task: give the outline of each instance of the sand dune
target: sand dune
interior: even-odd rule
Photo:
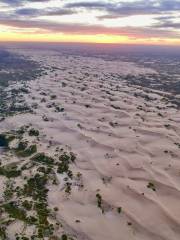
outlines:
[[[74,172],[82,173],[83,189],[73,185],[70,197],[64,195],[61,184],[62,178],[58,175],[59,185],[49,187],[48,201],[50,206],[58,206],[59,210],[57,217],[62,223],[68,232],[80,240],[169,240],[180,240],[180,234],[180,149],[176,143],[180,143],[180,111],[169,107],[161,101],[162,96],[155,92],[149,95],[153,100],[146,101],[142,95],[135,96],[134,93],[143,92],[139,87],[128,87],[123,77],[129,74],[134,75],[150,73],[156,73],[151,69],[140,68],[133,63],[114,61],[107,61],[95,58],[66,56],[52,52],[36,52],[22,50],[22,54],[29,56],[37,61],[42,61],[43,65],[50,67],[55,66],[55,71],[47,70],[47,74],[29,83],[30,93],[25,96],[26,100],[30,105],[36,103],[37,107],[32,114],[18,115],[7,118],[0,126],[1,131],[13,129],[30,123],[45,134],[41,139],[41,148],[50,153],[54,151],[45,147],[46,143],[51,140],[55,146],[65,146],[77,155],[77,160],[71,167]],[[103,213],[97,206],[96,193],[102,195]],[[63,108],[63,112],[56,112],[54,107],[47,106],[53,103]],[[148,187],[148,183],[153,183],[154,189]],[[49,121],[43,121],[43,116],[47,117]],[[122,207],[122,212],[118,213],[118,207]],[[156,107],[161,106],[161,111]],[[141,110],[137,109],[141,105]],[[56,96],[53,100],[52,95]]]

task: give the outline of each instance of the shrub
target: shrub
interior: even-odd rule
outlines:
[[[21,175],[21,171],[16,169],[16,167],[10,168],[6,167],[2,166],[4,167],[0,167],[0,175],[6,176],[8,178],[13,178],[17,177]]]
[[[28,145],[28,144],[29,143],[20,141],[17,148],[16,147],[16,151],[21,151],[25,150]]]
[[[22,201],[22,205],[26,210],[30,211],[32,208],[32,202],[31,202],[27,200],[26,199],[23,203]]]
[[[64,234],[61,236],[61,240],[68,240],[68,238],[66,234]]]
[[[9,215],[11,217],[19,220],[26,221],[26,213],[23,209],[19,208],[15,202],[10,202],[8,203],[3,205],[3,207],[5,210]]]
[[[56,99],[58,97],[56,95],[52,95],[50,96],[51,100]]]
[[[16,150],[16,154],[21,157],[28,157],[37,152],[37,146],[35,145],[30,145],[29,147],[25,149],[20,151],[18,150]]]
[[[157,191],[156,190],[154,183],[150,182],[149,182],[147,186],[147,188],[149,188],[153,190],[153,191]]]
[[[49,165],[52,165],[54,163],[54,159],[45,155],[44,153],[37,153],[36,155],[31,158],[31,160],[41,163]]]
[[[34,129],[35,128],[33,128],[29,130],[29,136],[39,136],[39,131]]]
[[[96,195],[97,200],[97,204],[100,209],[102,206],[102,198],[100,194],[98,192]]]
[[[117,210],[118,213],[120,214],[122,211],[122,207],[118,207]]]
[[[1,226],[0,227],[0,239],[2,240],[6,240],[7,238],[6,234],[6,230],[5,227]]]

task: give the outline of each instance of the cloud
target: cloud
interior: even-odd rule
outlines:
[[[44,15],[53,16],[57,15],[60,16],[67,15],[71,15],[77,13],[75,10],[65,9],[57,9],[53,8],[55,9],[50,9],[44,12]]]
[[[97,8],[104,8],[111,7],[114,5],[112,4],[98,1],[96,2],[76,2],[78,1],[70,3],[65,4],[65,7],[70,8],[94,8],[92,9]]]
[[[164,22],[153,25],[157,28],[159,28],[163,29],[168,28],[173,29],[180,30],[180,22],[173,22],[169,20],[168,20],[164,21]]]
[[[59,8],[52,8],[44,9],[28,8],[21,8],[19,9],[18,9],[13,13],[18,16],[16,17],[21,16],[31,17],[42,16],[55,16],[55,15],[59,16],[75,14],[76,12],[75,10]]]
[[[180,30],[180,23],[168,22],[162,24],[160,24],[159,27],[164,28],[172,28]]]
[[[47,2],[50,0],[1,0],[1,3],[3,3],[7,4],[11,6],[19,6],[24,4],[28,2],[30,3],[31,2]]]
[[[154,27],[164,29],[168,29],[166,28],[171,29],[180,30],[180,23],[179,18],[180,16],[178,15],[175,16],[171,15],[167,15],[165,16],[161,16],[156,18],[156,21],[157,19],[158,23],[154,24]]]
[[[179,38],[180,34],[177,33],[173,31],[163,30],[161,29],[149,28],[121,27],[122,28],[116,27],[107,27],[99,25],[72,24],[62,23],[50,22],[46,21],[34,20],[30,21],[26,20],[4,19],[5,20],[0,20],[0,23],[4,25],[16,28],[27,29],[35,29],[35,30],[39,29],[39,32],[43,30],[43,31],[46,30],[48,34],[49,33],[58,33],[75,34],[92,35],[101,34],[123,36],[127,36],[133,38],[155,38],[155,37],[159,38],[163,37],[167,38],[167,36],[173,38]]]
[[[77,8],[96,9],[102,10],[107,13],[106,14],[105,13],[104,18],[114,18],[122,16],[142,15],[159,14],[165,13],[167,12],[180,11],[180,4],[179,0],[146,0],[148,1],[140,0],[136,0],[138,1],[128,2],[120,2],[116,3],[102,2],[96,1],[98,2],[85,2],[87,1],[80,2],[76,2],[78,1],[71,3],[65,5],[66,8]],[[102,15],[100,18],[103,19]]]
[[[28,7],[25,3],[36,2],[46,2],[50,0],[3,0],[3,2],[14,6],[10,6],[9,10],[0,12],[0,24],[14,28],[12,31],[29,31],[35,33],[62,33],[69,34],[92,35],[101,34],[106,35],[127,36],[132,39],[143,38],[170,38],[175,39],[180,38],[180,23],[177,23],[177,17],[180,10],[180,2],[176,0],[136,0],[132,2],[126,2],[100,1],[83,1],[79,2],[74,0],[74,2],[64,4],[63,7],[42,8],[42,9]],[[38,20],[38,16],[59,16],[75,14],[82,10],[82,8],[88,10],[99,10],[102,15],[98,17],[99,19],[124,17],[136,15],[153,15],[157,23],[151,26],[147,27],[110,27],[98,24],[62,23],[45,20]]]
[[[31,8],[22,8],[17,10],[13,13],[20,16],[35,16],[39,14],[40,12],[40,10],[39,9]]]

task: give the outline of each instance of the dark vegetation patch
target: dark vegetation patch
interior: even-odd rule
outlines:
[[[5,176],[8,178],[13,178],[17,177],[21,175],[21,171],[17,169],[17,166],[13,166],[15,165],[11,166],[1,166],[0,169],[0,175]]]
[[[7,87],[11,82],[22,81],[26,81],[34,79],[42,74],[41,66],[36,62],[32,60],[28,59],[25,59],[25,57],[3,50],[0,50],[0,86]]]
[[[41,65],[34,61],[24,57],[4,50],[0,50],[0,116],[5,117],[3,116],[12,115],[21,112],[31,112],[31,108],[25,103],[23,98],[23,94],[28,94],[29,90],[26,84],[27,81],[35,79],[45,73]],[[14,85],[19,81],[23,86],[18,87]],[[6,89],[11,85],[12,86],[10,89]]]
[[[19,157],[28,157],[37,152],[37,147],[34,143],[34,145],[30,145],[30,146],[26,147],[23,149],[19,146],[17,147],[19,148],[15,149],[16,153]],[[23,144],[21,141],[20,144]]]
[[[54,234],[55,227],[59,226],[60,224],[56,219],[55,214],[58,210],[57,206],[52,209],[49,208],[47,199],[49,186],[49,183],[56,184],[55,170],[59,169],[59,174],[65,173],[67,174],[64,192],[69,195],[71,192],[72,183],[67,180],[72,179],[73,175],[72,171],[69,168],[69,164],[71,164],[75,161],[76,157],[73,152],[67,153],[62,149],[58,149],[60,155],[56,155],[56,159],[46,155],[45,153],[37,153],[29,159],[31,161],[22,165],[20,163],[20,171],[18,168],[17,163],[10,163],[4,166],[0,166],[0,174],[7,178],[3,194],[4,201],[0,205],[1,213],[6,213],[7,215],[0,228],[0,239],[6,239],[7,235],[7,227],[13,222],[17,220],[21,221],[26,225],[25,229],[32,224],[36,230],[32,236],[26,236],[26,230],[21,234],[16,234],[16,239],[46,239],[73,239],[64,234],[58,237]],[[29,130],[29,126],[24,126],[17,130],[2,134],[3,144],[8,147],[8,151],[15,154],[18,157],[28,157],[32,154],[37,151],[36,145],[30,145],[27,141],[23,139],[25,133],[27,133],[33,136],[39,135],[34,128]],[[9,146],[9,136],[13,136],[12,140],[16,139],[18,142],[16,149]],[[15,178],[23,175],[23,183],[19,185],[15,184]],[[23,171],[28,169],[32,170],[33,167],[33,170],[30,175],[24,175]],[[26,166],[30,163],[34,163],[30,167]],[[1,216],[0,217],[0,221],[2,221]],[[31,211],[33,211],[33,216],[31,212]]]
[[[156,191],[156,188],[154,183],[150,182],[147,184],[147,188],[149,188],[153,190],[154,191]]]
[[[41,163],[47,165],[52,165],[54,163],[54,159],[51,157],[47,156],[43,153],[37,153],[36,155],[31,158],[31,160],[37,162],[37,163]]]
[[[29,136],[39,136],[39,131],[33,128],[32,127],[29,131]]]

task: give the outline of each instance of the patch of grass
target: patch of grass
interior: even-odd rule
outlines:
[[[30,211],[31,210],[33,205],[32,201],[30,201],[26,200],[22,202],[22,206],[27,210]]]
[[[60,163],[58,163],[58,167],[57,172],[61,174],[65,172],[67,173],[70,178],[72,177],[72,173],[69,169],[69,165],[70,163],[75,161],[76,157],[71,151],[70,155],[68,155],[65,153],[64,153],[59,157]]]
[[[58,164],[58,167],[57,172],[61,174],[65,172],[68,172],[69,168],[69,166],[67,162],[62,162]]]
[[[13,196],[14,192],[13,181],[9,180],[6,182],[6,186],[4,191],[3,196],[5,200],[5,201],[9,201]]]
[[[23,192],[25,196],[29,196],[33,198],[34,200],[38,200],[45,201],[46,199],[48,190],[45,187],[45,186],[47,182],[47,176],[45,175],[41,175],[37,173],[38,174],[34,174],[36,175],[32,177],[27,180],[27,182],[24,186]]]
[[[26,181],[28,182],[24,185],[23,194],[28,197],[32,197],[34,201],[34,205],[33,209],[35,210],[38,218],[33,220],[38,223],[36,223],[37,227],[37,236],[35,236],[39,239],[46,237],[52,236],[54,230],[53,225],[49,224],[48,217],[50,213],[49,208],[48,210],[47,195],[48,190],[46,187],[46,183],[47,185],[48,178],[46,174],[42,175],[38,174],[35,174],[35,175]],[[28,203],[24,204],[27,205],[27,204]],[[29,202],[28,205],[29,207]]]
[[[17,177],[21,175],[21,171],[16,169],[18,168],[16,167],[9,167],[3,166],[1,167],[0,168],[0,175],[5,176],[8,178],[13,178]]]
[[[36,155],[31,158],[31,160],[36,162],[48,165],[52,165],[54,163],[54,159],[51,157],[47,156],[43,153],[37,153]]]
[[[26,220],[26,214],[25,210],[24,210],[20,208],[19,207],[16,203],[17,202],[12,202],[14,201],[7,203],[3,205],[4,210],[9,214],[9,216],[15,219],[17,219],[25,222]]]
[[[7,238],[6,232],[6,228],[4,226],[0,226],[0,239],[2,240],[6,240]]]
[[[28,157],[37,152],[37,146],[35,145],[30,145],[30,146],[22,150],[16,149],[16,154],[21,157]]]

